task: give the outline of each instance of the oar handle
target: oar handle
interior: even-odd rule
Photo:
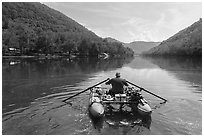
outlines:
[[[146,92],[155,96],[165,101],[166,103],[167,101],[167,100],[149,91],[135,84],[128,81],[125,81],[128,83],[135,86],[136,87],[140,88],[140,89],[145,91]]]
[[[96,84],[95,85],[84,90],[68,98],[62,101],[65,102],[70,99],[88,90],[92,88],[105,82],[111,79],[109,79],[109,78],[105,80]]]

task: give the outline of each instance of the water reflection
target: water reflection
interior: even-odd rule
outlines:
[[[49,60],[45,60],[25,59],[3,59],[2,65],[3,69],[3,79],[8,79],[11,77],[8,73],[13,72],[12,77],[17,79],[22,78],[30,78],[34,76],[34,72],[39,77],[48,77],[53,74],[56,75],[60,75],[76,73],[94,73],[100,71],[110,70],[113,69],[120,68],[125,64],[129,63],[134,58],[114,58],[103,60],[104,59],[99,60],[98,58],[79,58],[71,59],[61,58],[63,59]]]
[[[48,60],[28,59],[2,59],[2,95],[3,109],[3,113],[10,111],[14,109],[24,107],[29,105],[34,99],[56,93],[60,92],[64,92],[62,90],[49,90],[54,87],[64,86],[64,91],[68,92],[71,87],[75,87],[77,91],[77,83],[84,81],[91,77],[93,73],[97,73],[97,72],[110,70],[120,68],[125,64],[130,62],[134,58],[124,58],[112,59],[100,60],[96,58],[78,58],[72,59],[63,58],[59,59]]]
[[[179,79],[190,83],[191,86],[199,89],[200,93],[202,92],[202,58],[180,57],[146,57],[144,58],[150,61],[150,62],[159,66],[160,68],[165,70],[177,77]]]
[[[2,80],[3,86],[2,95],[3,109],[2,134],[83,134],[155,134],[202,134],[202,103],[197,101],[201,98],[202,76],[202,65],[201,60],[196,59],[162,58],[147,58],[135,57],[135,59],[114,59],[110,60],[84,59],[61,59],[55,60],[15,59],[3,60],[2,72],[3,74]],[[153,110],[152,117],[145,119],[139,118],[130,113],[122,113],[114,112],[100,120],[93,123],[97,130],[93,129],[92,124],[86,114],[88,104],[88,94],[82,94],[70,100],[70,105],[66,105],[61,100],[76,93],[77,92],[109,77],[113,77],[118,70],[122,75],[122,77],[156,94],[169,100],[165,105],[158,104],[162,101],[144,92],[142,93],[149,103]],[[132,122],[133,127],[127,125]],[[199,94],[193,94],[192,92],[199,92]],[[188,86],[195,86],[193,88]]]
[[[143,57],[143,58],[148,60],[164,69],[171,71],[176,70],[199,70],[199,72],[202,68],[202,58],[196,57]]]

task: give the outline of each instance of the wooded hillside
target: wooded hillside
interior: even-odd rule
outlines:
[[[125,48],[122,44],[118,43],[109,43],[108,41],[104,40],[86,28],[70,18],[61,13],[57,11],[52,9],[45,5],[40,3],[22,2],[2,2],[2,35],[3,55],[37,55],[41,54],[62,55],[72,55],[70,54],[85,56],[97,56],[102,53],[107,53],[113,56],[131,56],[135,53],[129,48]]]
[[[162,55],[167,56],[178,56],[176,55],[183,56],[202,56],[202,19],[201,19],[190,26],[180,31],[168,39],[164,41],[159,45],[158,46],[153,48],[146,52],[144,52],[144,55],[154,55],[158,56]]]

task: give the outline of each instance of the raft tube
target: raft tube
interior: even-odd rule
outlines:
[[[102,104],[97,102],[95,102],[91,104],[89,108],[89,111],[92,116],[96,118],[97,117],[102,117],[104,114],[104,108]]]
[[[94,95],[96,94],[92,94],[92,97],[90,99],[89,106],[89,110],[90,114],[94,117],[102,117],[104,115],[104,111],[105,111],[103,106],[100,101],[99,97],[95,96]]]
[[[141,114],[143,116],[145,116],[151,114],[152,110],[148,104],[145,102],[147,101],[145,101],[142,99],[141,99],[137,106],[137,109],[140,115]]]

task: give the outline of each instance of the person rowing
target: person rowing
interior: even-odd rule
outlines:
[[[111,84],[112,88],[109,90],[109,94],[112,96],[114,96],[116,94],[123,94],[124,92],[124,86],[129,86],[126,81],[125,79],[119,78],[121,77],[120,73],[117,72],[115,75],[116,77],[111,79],[107,82],[104,84],[109,85]]]

